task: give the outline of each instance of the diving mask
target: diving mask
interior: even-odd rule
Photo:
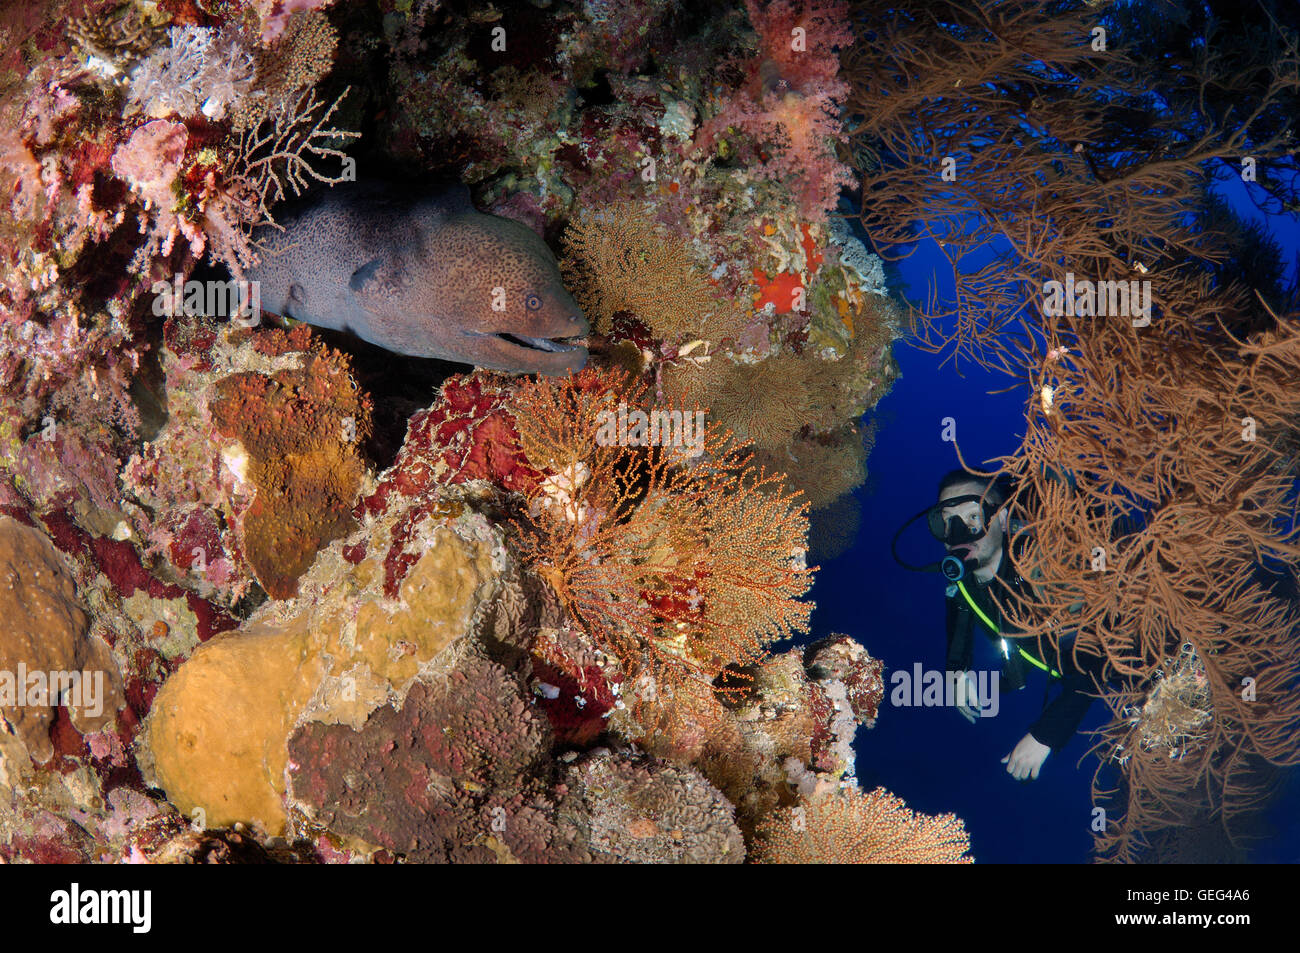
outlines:
[[[950,547],[972,544],[982,539],[987,533],[999,505],[980,495],[965,495],[947,499],[935,504],[927,510],[927,521],[931,534],[938,540]],[[965,503],[977,503],[977,510],[964,516],[951,511]]]

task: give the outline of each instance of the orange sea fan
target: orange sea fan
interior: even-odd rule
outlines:
[[[621,394],[624,401],[630,396],[635,407],[644,395],[644,387],[636,388],[630,374],[620,368],[601,375],[586,370],[573,380],[571,386],[560,388],[525,388],[523,399],[513,408],[522,450],[534,467],[559,471],[577,462],[587,460],[596,452],[599,415],[603,412],[616,412]]]
[[[708,687],[727,665],[745,665],[761,657],[769,643],[806,631],[812,604],[801,599],[811,585],[811,570],[806,566],[807,506],[781,488],[779,476],[749,466],[749,451],[736,445],[730,434],[708,426],[694,445],[626,446],[598,441],[599,418],[572,415],[543,438],[534,435],[534,446],[564,445],[547,459],[565,461],[559,468],[542,464],[548,475],[529,496],[530,514],[520,525],[522,553],[601,648],[619,659],[639,701],[653,701],[660,691]],[[587,407],[609,382],[590,368],[560,381],[545,379],[524,385],[515,404],[521,417],[538,421],[558,409]],[[640,386],[625,396],[632,408],[641,402]]]
[[[969,838],[962,820],[951,814],[932,816],[912,812],[903,800],[880,787],[867,794],[855,787],[843,791],[815,795],[807,805],[779,810],[769,815],[759,826],[752,857],[758,863],[808,864],[872,864],[939,864],[974,863],[969,851]]]

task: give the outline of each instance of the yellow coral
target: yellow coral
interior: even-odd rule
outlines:
[[[445,514],[431,516],[420,557],[401,584],[397,600],[384,596],[384,544],[391,520],[378,521],[352,537],[355,546],[365,539],[372,554],[354,567],[341,556],[341,542],[326,551],[303,582],[306,595],[286,611],[270,603],[239,630],[219,635],[202,645],[160,689],[147,724],[145,762],[171,802],[189,817],[198,808],[209,827],[255,821],[273,834],[282,831],[287,820],[282,802],[289,736],[302,720],[347,724],[358,730],[375,707],[403,696],[427,664],[470,630],[477,606],[498,591],[490,543],[464,539],[450,527],[459,509],[449,508]]]

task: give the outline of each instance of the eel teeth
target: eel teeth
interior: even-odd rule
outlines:
[[[581,338],[558,339],[546,338],[538,338],[510,333],[501,333],[496,336],[515,345],[537,350],[552,352],[565,352],[575,350],[583,346],[584,342]]]

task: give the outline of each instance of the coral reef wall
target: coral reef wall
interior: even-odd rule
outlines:
[[[0,856],[7,861],[304,862],[742,862],[746,857],[844,860],[816,845],[784,843],[771,826],[792,810],[827,829],[902,830],[911,846],[865,849],[847,860],[954,860],[965,853],[960,821],[904,818],[892,796],[856,791],[852,739],[878,715],[882,664],[844,634],[772,654],[778,640],[808,635],[811,547],[851,535],[851,526],[809,538],[809,512],[832,512],[864,478],[869,436],[860,420],[890,385],[897,318],[880,266],[835,218],[844,166],[837,50],[848,41],[847,7],[835,1],[691,7],[678,3],[476,4],[26,0],[0,18],[0,569],[3,573],[0,696]],[[413,364],[380,359],[354,339],[251,310],[244,279],[285,201],[367,176],[467,183],[477,208],[524,223],[549,243],[593,326],[590,367],[561,382],[442,370],[406,414],[398,380]],[[636,414],[679,427],[677,441],[638,438]],[[605,440],[602,413],[633,415],[633,436]],[[16,672],[77,675],[36,693]]]

